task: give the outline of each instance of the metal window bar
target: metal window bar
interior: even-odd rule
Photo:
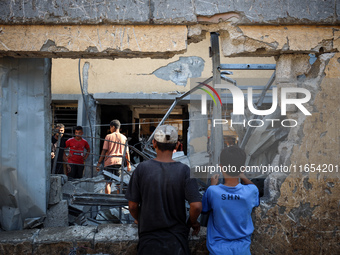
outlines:
[[[121,174],[120,178],[109,172],[103,170],[103,174],[111,178],[115,183],[119,183],[119,191],[121,195],[119,198],[120,200],[123,195],[124,179],[125,174],[131,175],[124,168],[124,164],[128,161],[126,157],[127,149],[134,151],[145,159],[150,159],[150,157],[146,155],[142,152],[135,148],[134,146],[128,145],[128,141],[125,143],[121,143],[108,140],[96,137],[83,136],[82,138],[98,139],[110,142],[119,144],[124,145],[124,150],[122,156],[104,156],[107,157],[122,157],[122,162],[120,168]],[[52,173],[55,173],[56,165],[58,163],[68,163],[63,161],[62,162],[58,161],[59,149],[67,149],[60,146],[61,137],[59,134],[58,142],[55,155],[55,159],[53,164]],[[114,207],[119,207],[119,220],[122,221],[122,206],[120,206],[119,201],[115,201],[115,199],[110,197],[108,204],[110,204]],[[93,194],[92,204],[90,205],[94,205],[93,202],[97,205],[102,205],[102,200],[100,199],[96,202],[96,198],[98,194]],[[93,164],[73,164],[78,165],[86,166],[90,167],[91,171],[93,171]],[[95,153],[88,153],[93,156],[98,157],[103,156]],[[74,203],[83,203],[85,202],[80,202],[76,199],[74,199]],[[129,163],[133,166],[133,164],[130,159]],[[112,194],[109,196],[116,195],[117,194]],[[69,133],[64,133],[65,136]],[[124,203],[122,205],[126,204],[123,198]],[[70,132],[69,135],[73,135]]]
[[[275,79],[276,71],[276,64],[220,64],[218,68],[219,71],[226,70],[226,71],[233,70],[274,70],[273,74],[272,75],[266,85],[263,89],[261,94],[256,104],[256,108],[258,109],[262,104],[264,100],[266,93],[273,83]],[[255,127],[248,127],[240,145],[241,148],[244,149]],[[259,117],[260,116],[256,115],[255,114],[254,119],[258,119]]]

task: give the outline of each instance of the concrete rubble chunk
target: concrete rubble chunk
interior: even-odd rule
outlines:
[[[280,195],[280,189],[282,184],[287,177],[287,174],[283,173],[273,173],[269,175],[268,176],[264,182],[264,196],[270,201],[275,201]]]
[[[4,230],[8,231],[22,229],[23,226],[22,221],[21,214],[19,208],[16,208],[7,206],[3,206],[1,210],[1,225]]]
[[[68,220],[68,204],[66,200],[63,200],[57,204],[50,207],[48,211],[47,212],[47,216],[45,221],[44,224],[45,227],[62,227],[67,226],[69,225]]]
[[[68,181],[65,185],[63,185],[62,189],[63,197],[64,199],[69,198],[73,195],[87,192],[87,191],[83,189],[78,187],[74,184],[72,182]]]
[[[49,201],[49,205],[53,205],[59,203],[62,199],[62,177],[60,176],[55,175],[51,175],[50,180],[50,188]]]

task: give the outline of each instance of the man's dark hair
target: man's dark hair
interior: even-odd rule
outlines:
[[[65,126],[61,123],[57,123],[59,124],[56,124],[55,128],[57,129],[58,128],[65,128]]]
[[[81,130],[82,131],[83,130],[82,126],[77,126],[76,125],[75,130]]]
[[[164,151],[172,151],[176,148],[176,144],[178,143],[161,143],[157,141],[156,142],[157,146],[159,150]]]
[[[241,173],[240,170],[242,166],[244,166],[246,158],[246,155],[243,149],[242,149],[237,146],[231,146],[224,149],[223,149],[220,155],[220,163],[222,167],[225,166],[224,170],[225,169],[228,170],[230,169],[232,171],[226,171],[227,174],[234,177],[239,175]],[[230,166],[230,167],[227,166],[231,165]]]
[[[121,124],[120,121],[115,119],[116,120],[112,120],[110,123],[110,127],[115,127],[116,129],[120,129]]]

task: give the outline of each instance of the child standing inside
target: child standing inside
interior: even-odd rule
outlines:
[[[253,208],[259,206],[259,193],[258,189],[241,171],[244,165],[246,158],[245,152],[237,146],[232,146],[224,149],[220,155],[220,164],[225,183],[218,185],[218,174],[214,175],[211,180],[211,185],[204,194],[202,202],[203,206],[202,213],[206,213],[210,212],[207,230],[207,247],[210,253],[214,255],[250,255],[251,234],[254,230],[251,214]],[[239,177],[243,182],[243,184],[239,183]]]

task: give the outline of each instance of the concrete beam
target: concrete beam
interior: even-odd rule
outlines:
[[[119,25],[69,26],[60,25],[46,26],[39,25],[25,26],[15,26],[5,25],[0,27],[0,56],[23,57],[41,57],[56,58],[60,57],[73,58],[123,58],[144,57],[167,58],[171,57],[176,54],[186,52],[187,44],[187,26],[123,26]]]
[[[43,0],[27,1],[2,0],[0,4],[0,24],[23,24],[27,25],[38,24],[42,24],[46,25],[53,24],[73,25],[86,24],[90,25],[99,24],[176,24],[215,23],[222,21],[231,20],[239,24],[269,24],[273,25],[290,24],[339,24],[340,20],[340,8],[336,0],[318,1],[302,0],[298,1],[290,0],[263,0],[245,1],[223,0],[210,0],[206,1],[198,0],[141,0],[137,1],[129,0],[105,0],[99,1],[89,0],[85,1],[57,0],[51,2]]]

